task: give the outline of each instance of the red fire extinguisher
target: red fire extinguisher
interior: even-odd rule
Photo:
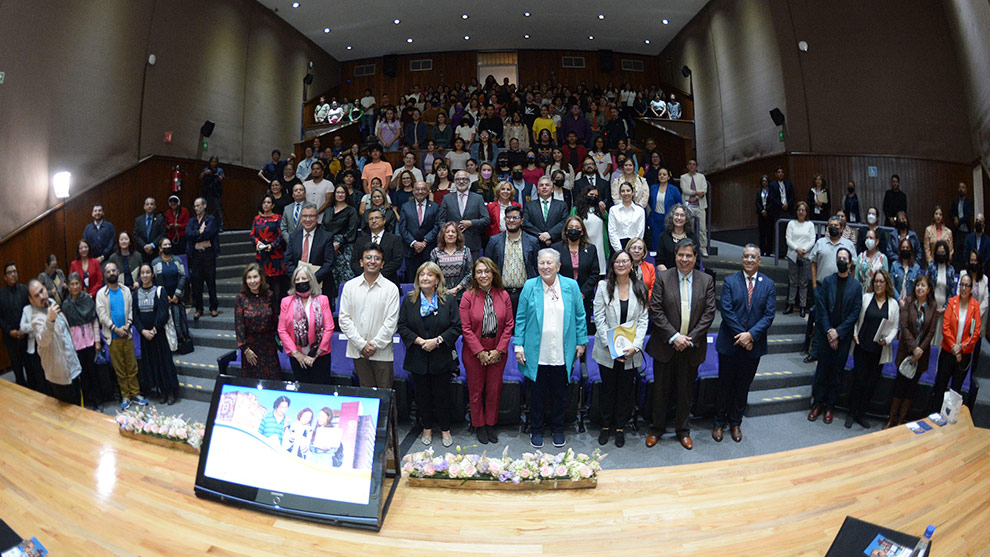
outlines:
[[[182,189],[183,175],[184,177],[185,173],[181,168],[180,165],[176,165],[173,169],[172,176],[172,193],[179,193]]]

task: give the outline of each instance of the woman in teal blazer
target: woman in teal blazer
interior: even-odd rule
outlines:
[[[520,294],[515,324],[515,338],[516,356],[521,373],[532,382],[529,419],[532,446],[542,447],[544,405],[549,397],[551,405],[551,426],[555,447],[564,446],[563,424],[567,395],[567,388],[573,364],[584,352],[588,339],[585,311],[579,284],[575,280],[558,274],[560,266],[559,251],[548,248],[539,251],[537,263],[540,276],[527,280]],[[562,306],[562,322],[555,328],[552,320],[545,319],[545,300],[558,295]],[[556,364],[540,365],[541,347],[546,339],[548,349],[560,342],[564,351],[555,353],[550,349],[545,356],[557,360]]]

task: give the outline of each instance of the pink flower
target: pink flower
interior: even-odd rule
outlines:
[[[126,416],[122,415],[123,414],[118,414],[115,419],[118,424],[124,424],[126,421]]]
[[[591,477],[592,473],[592,469],[588,466],[582,466],[580,470],[580,474],[582,478],[587,478]]]
[[[180,428],[175,431],[175,436],[180,439],[186,439],[187,437],[187,432],[185,428]]]
[[[435,474],[435,468],[433,464],[429,462],[423,469],[423,473],[427,476],[431,476]]]
[[[531,477],[531,472],[529,469],[525,468],[519,471],[519,476],[524,479],[527,479]]]
[[[471,477],[475,475],[477,471],[475,466],[470,464],[469,464],[464,468],[463,472],[466,477]]]
[[[558,465],[555,470],[556,476],[560,477],[564,477],[567,476],[567,470],[565,466],[563,465]]]
[[[407,474],[411,473],[412,472],[414,467],[412,463],[408,461],[403,464],[403,472]]]
[[[152,433],[153,431],[153,425],[150,423],[145,423],[143,429],[145,433]]]
[[[548,478],[553,476],[553,470],[550,466],[544,465],[540,470],[540,476]]]
[[[448,472],[451,477],[457,477],[460,473],[460,466],[456,463],[451,463],[448,468]]]

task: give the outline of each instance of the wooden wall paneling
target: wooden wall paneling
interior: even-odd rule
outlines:
[[[658,150],[662,153],[667,167],[672,176],[677,176],[686,171],[686,163],[689,158],[694,158],[693,143],[690,139],[660,128],[647,120],[636,119],[634,129],[634,139],[638,147],[642,147],[647,138],[653,138],[656,142]],[[650,161],[640,160],[640,166]],[[663,125],[661,121],[658,125]]]
[[[353,122],[328,128],[327,131],[322,132],[317,136],[310,137],[303,141],[294,144],[294,153],[297,161],[305,157],[305,147],[312,146],[314,137],[319,137],[321,141],[321,149],[333,146],[333,137],[338,135],[342,138],[344,146],[349,146],[355,143],[363,144],[363,139],[360,132],[360,122]]]
[[[786,167],[786,155],[775,155],[763,159],[747,162],[715,173],[707,173],[703,164],[698,168],[706,176],[711,185],[709,196],[709,205],[711,212],[712,229],[716,231],[755,228],[757,224],[754,199],[761,174],[771,174],[775,166],[782,165]],[[804,194],[808,194],[806,188]]]

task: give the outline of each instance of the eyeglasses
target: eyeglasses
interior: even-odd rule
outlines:
[[[455,178],[454,182],[468,182],[469,180],[469,178]]]

